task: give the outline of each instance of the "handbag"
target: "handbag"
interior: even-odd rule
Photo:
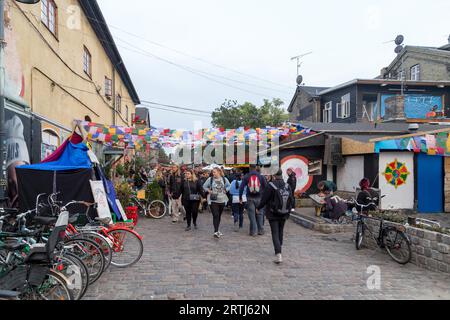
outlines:
[[[214,201],[218,200],[218,194],[214,193],[211,193],[210,196],[210,201]],[[210,189],[212,189],[213,179],[211,176],[210,180],[211,178],[210,183]],[[225,185],[225,180],[223,177],[223,179]]]
[[[189,193],[189,200],[192,201],[199,201],[200,199],[200,195],[198,194],[191,194],[191,190],[189,181],[187,181],[188,185]]]

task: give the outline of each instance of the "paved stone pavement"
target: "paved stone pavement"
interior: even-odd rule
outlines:
[[[421,269],[411,264],[404,266],[397,264],[386,254],[380,250],[368,250],[356,251],[350,234],[324,235],[303,228],[292,222],[287,222],[284,252],[285,263],[277,267],[272,261],[274,254],[269,231],[265,236],[250,238],[245,231],[234,233],[229,212],[225,212],[222,223],[223,238],[217,240],[212,238],[212,218],[209,213],[199,214],[199,230],[185,232],[183,222],[173,226],[168,218],[157,220],[141,220],[138,230],[144,237],[144,254],[139,263],[126,269],[111,268],[104,273],[100,280],[89,288],[85,299],[130,299],[134,300],[185,299],[274,299],[439,299],[450,299],[450,276]],[[381,290],[369,290],[367,286],[367,267],[377,265],[381,271]]]

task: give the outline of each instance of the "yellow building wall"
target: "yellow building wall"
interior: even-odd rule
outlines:
[[[108,125],[113,123],[113,103],[115,98],[108,100],[105,96],[105,76],[111,79],[115,79],[115,92],[114,96],[120,94],[122,98],[121,114],[116,115],[116,125],[131,125],[131,114],[135,112],[135,106],[126,88],[117,72],[113,72],[113,66],[103,47],[79,5],[77,0],[55,0],[58,7],[57,38],[53,35],[41,21],[41,4],[31,5],[23,5],[11,0],[7,0],[6,11],[6,36],[7,44],[6,55],[9,92],[18,95],[17,99],[22,99],[30,107],[32,112],[49,119],[66,128],[72,128],[72,120],[84,120],[85,116],[89,116],[92,121]],[[83,72],[83,59],[84,45],[88,48],[92,56],[92,79]],[[129,109],[127,117],[126,113],[126,104]]]

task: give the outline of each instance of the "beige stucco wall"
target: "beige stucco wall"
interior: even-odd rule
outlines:
[[[135,107],[127,90],[117,73],[113,74],[113,66],[82,10],[78,5],[78,0],[55,0],[58,7],[58,30],[56,38],[41,21],[41,4],[31,5],[19,4],[11,0],[7,0],[6,11],[6,38],[8,42],[6,52],[7,81],[10,95],[18,95],[14,98],[22,99],[30,107],[31,111],[49,119],[64,127],[71,128],[73,120],[79,119],[83,120],[86,115],[91,117],[92,121],[107,124],[113,124],[113,99],[109,100],[105,98],[104,84],[105,76],[111,79],[115,79],[115,95],[120,94],[122,98],[122,113],[116,117],[116,125],[131,125],[131,114],[135,112]],[[83,72],[83,57],[84,45],[88,48],[92,56],[92,80]],[[128,121],[125,113],[127,104],[129,108]]]

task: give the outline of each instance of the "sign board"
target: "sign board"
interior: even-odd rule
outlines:
[[[103,183],[102,181],[92,181],[91,179],[90,183],[95,202],[97,203],[97,210],[99,219],[103,222],[108,223],[112,222],[111,213],[108,202],[106,194]]]
[[[122,217],[123,221],[127,221],[128,219],[128,217],[127,217],[125,212],[119,200],[117,199],[116,198],[116,203]]]
[[[308,173],[311,176],[318,175],[322,175],[322,168],[323,164],[322,160],[315,160],[309,162]]]
[[[92,150],[88,150],[88,155],[92,163],[99,164],[100,164],[100,163],[96,155],[95,154]]]

